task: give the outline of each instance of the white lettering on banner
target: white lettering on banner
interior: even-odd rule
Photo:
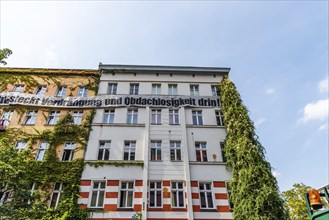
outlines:
[[[76,108],[98,108],[126,106],[134,106],[167,107],[178,107],[182,106],[201,107],[219,107],[220,105],[219,97],[211,96],[164,96],[142,95],[106,95],[87,97],[58,97],[42,96],[31,94],[13,92],[8,93],[0,93],[0,106],[18,105],[42,107]]]

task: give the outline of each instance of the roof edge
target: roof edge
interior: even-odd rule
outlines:
[[[26,74],[33,74],[48,75],[46,74],[53,75],[88,75],[99,76],[100,74],[98,70],[99,69],[68,69],[48,68],[25,68],[5,67],[0,67],[0,74]]]

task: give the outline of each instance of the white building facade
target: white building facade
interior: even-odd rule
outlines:
[[[224,140],[226,134],[220,109],[218,93],[218,83],[230,72],[228,68],[181,67],[156,66],[100,65],[101,76],[98,93],[98,97],[103,97],[108,106],[97,109],[93,122],[85,157],[87,163],[80,182],[80,206],[92,210],[91,219],[133,219],[140,215],[144,219],[173,219],[177,220],[198,219],[233,219],[228,198],[227,185],[231,178],[231,172],[225,165],[225,159],[222,153]]]

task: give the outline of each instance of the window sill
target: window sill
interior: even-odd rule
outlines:
[[[200,211],[203,212],[216,212],[218,211],[214,208],[201,208]]]
[[[112,127],[145,127],[145,124],[135,124],[119,123],[93,123],[92,126],[97,126]]]
[[[181,124],[168,124],[174,126],[179,126]]]
[[[211,125],[199,125],[187,124],[186,127],[188,128],[192,128],[196,127],[201,128],[225,128],[225,126]]]
[[[201,161],[190,161],[189,164],[194,165],[226,165],[226,163],[221,161],[209,161],[205,162]]]
[[[162,125],[162,123],[149,123],[152,125]]]
[[[132,207],[127,208],[123,207],[119,207],[118,206],[117,211],[134,211],[134,208]]]

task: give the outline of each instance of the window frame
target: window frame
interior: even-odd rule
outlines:
[[[136,141],[124,141],[124,151],[123,160],[126,161],[135,161],[136,159]],[[126,152],[127,154],[127,159],[125,159],[126,157]]]
[[[88,208],[95,209],[99,208],[103,208],[105,203],[104,204],[106,192],[106,180],[93,180],[92,183],[91,187],[89,200],[88,204]],[[92,202],[94,194],[92,193],[96,192],[96,197],[95,206],[92,206]],[[102,201],[102,205],[100,206],[99,204],[100,200],[100,197]],[[95,187],[95,183],[98,183],[98,187],[97,188],[93,188]],[[100,195],[103,191],[103,197],[102,199]],[[102,187],[102,183],[104,183],[104,188],[100,188]]]
[[[15,84],[13,89],[12,92],[15,92],[22,93],[24,90],[25,85],[23,84]],[[17,90],[19,91],[16,91]]]
[[[201,162],[208,162],[208,157],[207,146],[207,142],[195,142],[195,147],[196,161]],[[198,157],[198,154],[200,156]],[[197,159],[199,158],[200,158],[201,159]],[[204,146],[206,147],[203,147]]]
[[[151,140],[150,145],[150,161],[162,161],[162,141],[160,140]]]
[[[154,180],[156,181],[149,181],[149,187],[148,191],[149,197],[148,196],[149,200],[148,205],[150,208],[162,208],[163,206],[163,185],[162,181],[158,181]],[[152,200],[151,193],[154,192],[154,204],[152,207],[151,204]],[[158,193],[160,193],[160,206],[158,203]],[[152,189],[151,184],[154,184],[154,186]],[[160,188],[158,188],[158,184],[160,184]]]
[[[127,111],[127,124],[137,124],[138,122],[138,109],[134,108],[128,108]]]
[[[190,84],[190,95],[193,96],[200,96],[199,84]]]
[[[4,120],[6,120],[10,122],[12,117],[14,113],[14,110],[10,109],[8,110],[4,110],[2,113],[1,119]]]
[[[219,85],[211,85],[211,90],[212,96],[219,96],[219,87],[218,89]]]
[[[38,151],[36,155],[36,161],[43,161],[45,154],[46,150],[48,150],[50,145],[49,142],[45,141],[40,141],[38,148]],[[42,154],[41,159],[39,156],[41,153],[42,151]]]
[[[57,92],[56,93],[56,97],[64,97],[66,94],[67,88],[68,87],[64,85],[62,86],[58,86]]]
[[[97,156],[97,160],[104,161],[110,160],[111,144],[111,140],[107,140],[105,141],[99,141],[98,150]],[[102,154],[101,159],[99,159],[100,153],[100,150],[104,150],[103,151],[101,154]],[[105,158],[106,154],[106,150],[108,150],[108,157],[107,159]]]
[[[50,199],[49,204],[49,208],[51,208],[56,209],[60,201],[62,194],[64,191],[64,187],[65,187],[63,182],[56,182],[54,186],[53,187],[53,188]],[[55,203],[55,204],[54,208],[52,205],[54,194],[55,192],[57,195]],[[56,189],[56,185],[59,184],[59,189]]]
[[[112,95],[117,95],[117,89],[118,83],[108,83],[107,94]]]
[[[76,147],[76,142],[72,141],[67,141],[63,143],[65,144],[64,145],[62,153],[61,161],[69,161],[67,162],[73,161],[75,151],[77,146]],[[66,159],[67,150],[68,152],[69,150],[69,156],[67,160],[64,160],[64,155]]]
[[[73,120],[73,124],[76,125],[80,125],[82,124],[83,116],[83,112],[81,109],[80,111],[78,110],[74,111],[73,112],[73,116],[72,114]]]
[[[168,84],[168,95],[177,95],[178,93],[178,85],[176,84]]]
[[[160,95],[161,93],[161,84],[159,83],[154,83],[153,85],[152,83],[152,87],[151,94],[154,95]]]
[[[214,197],[214,193],[212,191],[213,186],[212,182],[208,182],[204,181],[206,182],[199,182],[198,185],[199,193],[200,209],[205,210],[211,210],[216,208],[215,203]],[[206,207],[202,207],[202,198],[201,193],[205,193],[205,195]],[[211,197],[212,207],[209,207],[208,194],[209,193],[211,194],[210,199]],[[210,188],[211,189],[207,189],[205,186],[205,184],[209,184]],[[201,188],[202,183],[204,185],[204,189],[202,191]]]
[[[26,149],[27,145],[27,142],[22,140],[18,140],[20,141],[16,141],[15,146],[15,150],[19,151],[18,152]]]
[[[139,95],[139,83],[130,83],[129,92],[130,95]]]
[[[215,110],[216,122],[218,126],[224,126],[224,117],[221,111],[222,110]]]
[[[170,161],[182,161],[182,154],[181,141],[170,141]],[[180,152],[179,155],[179,160],[178,157],[178,153],[176,152]],[[172,152],[174,152],[173,154],[172,156]],[[174,160],[173,158],[174,156]]]
[[[202,110],[192,110],[192,124],[195,125],[204,125],[203,120]]]
[[[161,116],[162,112],[161,109],[151,109],[151,124],[154,125],[161,125]]]
[[[134,206],[134,192],[135,182],[132,180],[122,180],[120,181],[119,190],[118,207],[118,208],[123,209],[132,209]],[[120,205],[122,204],[121,198],[122,200],[122,193],[124,192],[128,192],[125,195],[125,202],[124,206]],[[128,203],[130,199],[129,197],[129,193],[131,196],[131,206],[128,206]],[[132,183],[132,188],[129,188],[129,183]],[[126,187],[124,189],[123,186],[124,182],[126,185]]]
[[[23,124],[26,125],[34,125],[37,117],[38,111],[36,110],[29,110],[26,114],[25,119]]]
[[[48,117],[47,121],[47,125],[55,125],[57,124],[59,119],[60,119],[60,111],[54,110],[56,111],[50,111]],[[51,121],[53,120],[54,122]]]
[[[115,113],[115,109],[104,109],[103,115],[103,119],[102,123],[105,124],[113,124],[114,122]]]
[[[184,182],[183,180],[179,181],[174,180],[176,181],[171,181],[171,207],[174,208],[178,209],[179,208],[185,208],[186,206],[185,191]],[[182,192],[183,206],[179,206],[180,203],[179,198],[179,192],[181,192]],[[174,196],[176,199],[178,206],[174,206],[174,200],[173,202]],[[180,183],[182,184],[182,188],[179,188],[178,185]],[[178,192],[176,195],[176,197],[174,194],[174,192]],[[176,185],[176,187],[173,187],[174,183],[173,185],[174,182]]]
[[[45,95],[47,88],[47,86],[45,85],[39,85],[39,87],[38,85],[34,94],[37,95]]]
[[[178,125],[180,124],[179,109],[169,109],[169,124],[172,125]]]

